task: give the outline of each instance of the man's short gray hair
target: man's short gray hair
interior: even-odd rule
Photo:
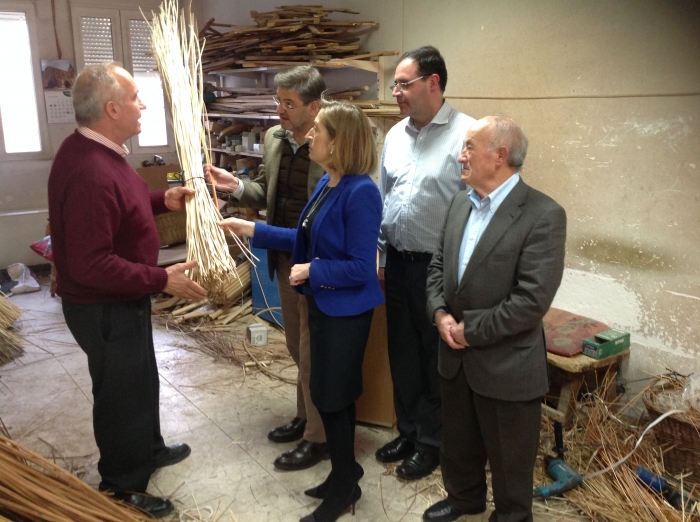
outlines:
[[[76,79],[72,93],[72,97],[76,120],[79,124],[84,125],[97,122],[102,118],[105,105],[111,100],[122,106],[124,102],[124,92],[114,73],[115,69],[122,66],[116,63],[106,63],[87,66]]]
[[[518,124],[510,118],[503,116],[490,116],[485,118],[490,124],[490,136],[489,151],[492,151],[502,146],[506,146],[508,150],[508,165],[514,168],[518,168],[522,167],[527,153],[528,141],[524,133]]]
[[[302,101],[306,104],[319,100],[326,89],[326,85],[325,81],[317,69],[309,65],[298,66],[286,71],[276,74],[274,78],[274,84],[279,88],[295,92],[299,94]]]

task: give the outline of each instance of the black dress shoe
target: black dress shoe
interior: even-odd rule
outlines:
[[[313,466],[321,461],[330,457],[326,443],[312,443],[303,439],[296,447],[291,449],[277,457],[273,463],[276,468],[288,471],[293,471],[306,469]]]
[[[451,522],[463,515],[473,515],[482,513],[486,510],[486,506],[480,509],[468,510],[461,510],[451,505],[447,499],[445,499],[436,503],[425,511],[422,518],[424,522]]]
[[[191,453],[191,449],[186,443],[178,443],[178,444],[164,448],[158,455],[154,457],[154,466],[156,469],[178,463],[188,457]]]
[[[295,417],[291,422],[282,426],[275,428],[268,433],[268,439],[274,442],[279,443],[293,442],[302,438],[303,436],[307,420]]]
[[[127,503],[143,512],[151,518],[158,518],[166,516],[173,511],[174,507],[170,500],[164,498],[151,496],[144,493],[128,492],[114,492],[113,498]]]
[[[397,462],[402,460],[409,456],[414,451],[414,442],[404,436],[400,436],[376,451],[375,456],[378,461],[385,463]]]
[[[424,450],[416,450],[413,454],[406,458],[396,469],[396,474],[401,478],[407,480],[416,480],[430,475],[437,467],[439,463],[439,456],[438,451]]]

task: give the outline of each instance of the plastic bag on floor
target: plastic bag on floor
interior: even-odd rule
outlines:
[[[12,280],[18,283],[11,289],[13,293],[17,294],[33,292],[40,290],[40,285],[32,275],[28,267],[21,263],[16,263],[7,267],[7,271]]]
[[[686,383],[682,397],[685,402],[697,411],[700,411],[700,374],[696,374],[686,379]]]

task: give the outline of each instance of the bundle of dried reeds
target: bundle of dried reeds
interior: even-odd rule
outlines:
[[[0,291],[0,366],[10,362],[24,353],[21,337],[15,331],[13,325],[18,320],[21,315],[21,309],[13,303]]]
[[[127,504],[113,500],[106,495],[96,491],[73,475],[7,437],[0,435],[0,514],[15,520],[68,522],[137,522],[146,519],[145,515]]]
[[[201,70],[201,53],[193,14],[186,16],[183,10],[178,13],[177,0],[164,0],[159,13],[155,14],[151,26],[153,51],[172,112],[174,134],[185,186],[195,189],[195,195],[187,198],[187,238],[188,260],[198,260],[198,265],[190,271],[189,277],[207,289],[211,300],[222,303],[226,298],[225,283],[232,277],[238,277],[234,260],[230,256],[224,233],[216,224],[221,218],[216,204],[209,195],[203,175],[202,148],[205,152],[207,164],[211,162],[208,151],[210,147],[206,142],[203,120],[204,110],[202,95],[204,91]]]

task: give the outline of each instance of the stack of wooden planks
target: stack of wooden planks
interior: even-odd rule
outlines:
[[[388,51],[373,53],[364,53],[360,50],[358,34],[363,30],[379,26],[375,21],[332,21],[327,18],[331,13],[360,14],[347,8],[325,8],[319,5],[292,5],[282,6],[274,11],[260,13],[252,10],[251,15],[257,25],[244,26],[216,23],[213,18],[208,21],[199,33],[203,45],[202,68],[204,73],[229,69],[263,67],[285,65],[298,65],[305,63],[330,66],[341,59],[366,59],[379,56],[396,55],[398,51]],[[226,33],[216,28],[228,28]]]
[[[215,101],[207,104],[207,110],[211,112],[231,114],[265,114],[272,115],[276,114],[276,105],[272,98],[276,93],[276,89],[262,88],[231,88],[223,87],[215,89],[224,94],[217,97]]]

